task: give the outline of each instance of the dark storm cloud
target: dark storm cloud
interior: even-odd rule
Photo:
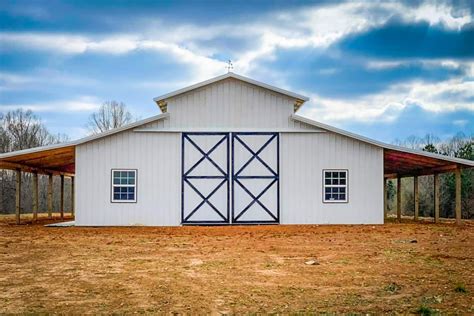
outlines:
[[[382,26],[377,28],[370,29],[362,33],[352,35],[343,39],[337,44],[338,48],[344,52],[377,58],[386,59],[427,58],[455,58],[457,59],[474,58],[474,23],[466,25],[460,30],[450,30],[445,28],[441,25],[434,25],[430,26],[427,22],[422,22],[409,24],[398,19],[394,19]]]

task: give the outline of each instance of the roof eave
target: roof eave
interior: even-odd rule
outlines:
[[[442,160],[454,163],[464,166],[469,167],[474,167],[474,161],[437,154],[419,150],[402,147],[394,145],[388,144],[375,140],[356,134],[319,122],[294,114],[290,117],[293,119],[316,127],[324,129],[328,131],[361,141],[381,148],[409,153],[424,156],[431,158]]]
[[[32,148],[1,154],[0,155],[0,159],[18,156],[37,152],[68,147],[80,145],[88,142],[115,134],[124,131],[135,128],[142,125],[150,123],[157,120],[163,119],[169,117],[169,113],[164,113],[157,115],[119,127],[102,133],[89,136],[73,141]]]
[[[233,78],[251,84],[285,95],[297,99],[303,103],[309,100],[309,98],[305,96],[283,89],[261,82],[230,72],[229,73],[209,79],[207,80],[169,93],[153,98],[153,101],[157,103],[178,95],[194,90],[213,83],[229,78]]]

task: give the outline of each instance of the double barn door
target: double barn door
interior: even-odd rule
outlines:
[[[183,133],[182,142],[182,224],[214,224],[279,223],[279,133],[245,133],[238,133]]]

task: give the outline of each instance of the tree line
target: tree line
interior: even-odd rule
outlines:
[[[62,134],[55,134],[50,132],[40,118],[30,110],[18,109],[4,113],[0,113],[0,153],[4,153],[36,147],[60,143],[69,141],[69,136]],[[91,114],[86,125],[90,134],[96,134],[115,128],[122,126],[131,122],[135,119],[132,114],[128,111],[125,104],[117,101],[108,101],[101,105],[97,111]],[[15,172],[8,170],[0,170],[0,214],[12,214],[15,210],[15,191],[16,177]],[[28,173],[22,173],[22,187],[21,204],[23,213],[30,213],[32,209],[32,174]],[[40,212],[46,212],[47,208],[47,189],[48,177],[44,175],[38,175],[39,187],[39,206]],[[59,177],[53,177],[53,210],[59,210],[60,206],[59,196],[61,190]],[[65,211],[70,210],[72,205],[71,196],[71,180],[65,177]]]
[[[0,115],[0,153],[8,152],[69,141],[68,136],[63,134],[54,134],[49,131],[38,116],[29,110],[17,109]],[[474,160],[474,135],[466,135],[458,132],[454,137],[443,140],[432,134],[421,137],[411,136],[403,140],[394,140],[396,145],[465,159]],[[91,114],[86,124],[90,134],[100,133],[130,123],[137,119],[130,112],[124,103],[115,101],[107,101],[99,107],[97,111]],[[15,173],[8,170],[0,170],[0,213],[13,213],[15,209]],[[454,175],[450,173],[440,174],[440,217],[454,217],[455,185]],[[474,218],[474,169],[462,170],[462,218]],[[434,202],[433,176],[420,176],[419,181],[420,216],[434,216]],[[414,201],[413,178],[402,178],[402,215],[414,215]],[[23,173],[22,178],[24,189],[21,196],[23,208],[23,212],[30,212],[32,208],[32,176],[28,173]],[[396,207],[396,184],[393,180],[389,180],[387,189],[388,205],[389,213],[395,213]],[[46,197],[47,177],[39,175],[40,189],[40,210],[44,212],[46,208]],[[60,186],[58,176],[53,182],[53,206],[55,210],[59,209],[59,198]],[[65,180],[65,210],[71,209],[70,179]]]

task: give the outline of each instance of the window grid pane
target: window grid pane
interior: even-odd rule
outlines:
[[[324,202],[347,202],[347,194],[346,190],[347,184],[347,171],[333,170],[335,171],[324,171]]]
[[[113,193],[113,201],[118,202],[122,201],[127,202],[134,202],[136,199],[135,195],[136,175],[136,170],[113,170],[113,179],[112,183]]]

